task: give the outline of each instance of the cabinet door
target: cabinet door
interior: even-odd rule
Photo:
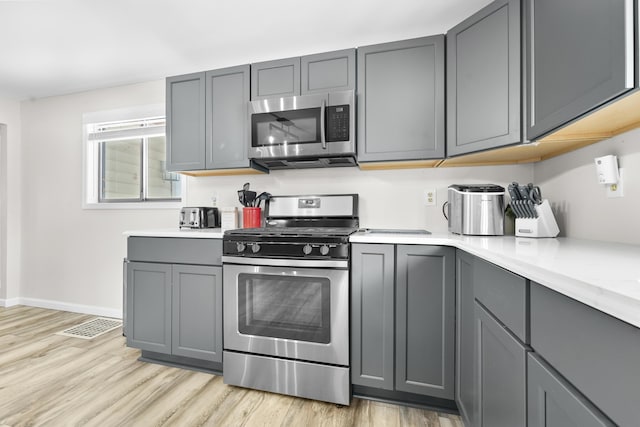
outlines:
[[[358,162],[376,161],[414,160],[444,157],[445,150],[444,127],[444,96],[445,90],[444,71],[444,35],[429,37],[357,48],[358,66],[357,92],[358,100]]]
[[[416,245],[397,245],[396,293],[396,390],[449,399],[454,399],[455,287],[455,252],[454,248]]]
[[[456,376],[456,387],[455,400],[461,415],[466,425],[473,425],[474,404],[477,397],[477,385],[474,374],[474,310],[473,269],[474,257],[458,249],[456,253]]]
[[[374,244],[352,244],[351,315],[351,375],[353,384],[393,390],[394,382],[394,245]]]
[[[295,96],[300,95],[300,57],[291,58],[251,64],[251,99],[256,100],[273,97],[288,96]]]
[[[452,29],[447,34],[447,155],[457,155],[521,142],[521,64],[520,0],[497,0]]]
[[[355,90],[356,68],[355,48],[345,50],[305,56],[301,57],[301,91],[302,95],[335,91]]]
[[[222,267],[217,267],[186,265],[173,265],[173,285],[172,344],[172,354],[222,363]]]
[[[167,78],[166,83],[166,167],[168,171],[176,171],[197,170],[205,168],[205,72]]]
[[[171,266],[166,264],[129,262],[127,266],[127,346],[160,353],[171,354]]]
[[[528,427],[595,427],[614,426],[615,424],[609,420],[596,408],[583,397],[580,393],[557,374],[538,357],[530,353],[527,358],[528,376]]]
[[[526,425],[526,383],[525,376],[526,350],[524,346],[495,320],[477,301],[475,305],[476,359],[476,380],[479,386],[474,417],[477,427],[509,427]]]
[[[249,145],[248,105],[250,94],[250,70],[249,65],[241,66],[206,72],[206,169],[219,169],[249,167],[248,153]]]
[[[527,116],[527,137],[533,140],[563,125],[597,107],[603,103],[633,88],[634,80],[634,6],[630,0],[526,0],[527,95],[530,105]]]

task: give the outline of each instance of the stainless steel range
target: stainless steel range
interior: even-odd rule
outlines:
[[[350,194],[318,196],[278,196],[271,198],[267,207],[265,228],[238,229],[225,232],[223,240],[224,320],[224,383],[348,405],[350,401],[349,346],[349,237],[358,227],[358,195]]]

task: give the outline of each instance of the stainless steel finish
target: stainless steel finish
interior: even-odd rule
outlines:
[[[209,207],[182,207],[180,213],[179,228],[192,228],[196,229],[205,228],[213,228],[219,225],[217,208]]]
[[[321,111],[320,116],[321,124],[320,122],[321,137],[322,149],[327,150],[326,133],[325,129],[326,125],[326,116],[325,118],[326,110],[326,104],[324,100],[321,103]]]
[[[313,268],[327,268],[348,269],[348,260],[317,260],[295,259],[283,259],[261,258],[226,256],[222,256],[222,262],[226,264],[251,265],[262,266],[290,267]]]
[[[462,191],[449,187],[448,192],[449,212],[448,227],[449,231],[457,234],[470,235],[504,235],[504,190],[501,192],[484,192]]]
[[[342,194],[344,195],[292,196],[274,196],[269,200],[268,209],[266,214],[269,218],[280,217],[320,217],[343,216],[345,217],[358,216],[357,205],[357,194]]]
[[[350,368],[322,365],[298,361],[288,360],[224,351],[224,383],[232,385],[257,389],[329,402],[342,405],[350,405]]]
[[[348,270],[303,268],[293,267],[293,261],[287,260],[289,267],[251,266],[228,264],[223,262],[224,341],[226,350],[248,352],[277,357],[294,358],[307,361],[346,366],[349,366],[349,274]],[[331,296],[330,303],[330,326],[331,334],[329,344],[324,344],[279,338],[250,335],[244,335],[239,332],[238,321],[238,289],[239,277],[241,273],[279,276],[316,277],[329,280]],[[225,358],[225,377],[227,367]]]
[[[267,159],[284,159],[293,160],[301,158],[326,157],[350,157],[355,156],[355,91],[341,91],[330,93],[266,99],[250,102],[250,112],[255,114],[311,108],[322,108],[322,106],[346,105],[350,106],[349,141],[338,141],[327,143],[325,137],[321,138],[323,142],[313,143],[277,145],[273,146],[249,147],[249,158],[258,160]],[[323,112],[321,120],[325,121]],[[321,126],[323,133],[325,126]]]

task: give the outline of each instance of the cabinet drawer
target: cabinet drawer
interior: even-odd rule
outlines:
[[[640,406],[637,401],[640,394],[640,329],[619,320],[538,284],[534,283],[531,286],[531,343],[534,350],[538,353],[584,395],[617,424],[621,426],[637,426],[640,419]]]
[[[163,263],[186,264],[221,265],[222,247],[222,241],[218,239],[163,238],[153,237],[128,237],[128,243],[127,256],[130,261],[159,262]]]
[[[528,308],[528,283],[526,279],[485,261],[476,258],[474,265],[474,297],[482,304],[502,323],[524,343],[529,343],[529,333],[527,312]]]

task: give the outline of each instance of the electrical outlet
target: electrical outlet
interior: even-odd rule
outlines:
[[[434,206],[437,204],[436,195],[436,190],[434,189],[427,189],[425,190],[424,191],[424,205],[427,206]]]
[[[218,201],[218,194],[216,193],[214,193],[211,197],[212,206],[215,207],[217,207]]]
[[[606,193],[608,198],[621,198],[624,196],[623,187],[623,170],[621,167],[619,170],[619,176],[617,184],[610,184],[606,185]]]

